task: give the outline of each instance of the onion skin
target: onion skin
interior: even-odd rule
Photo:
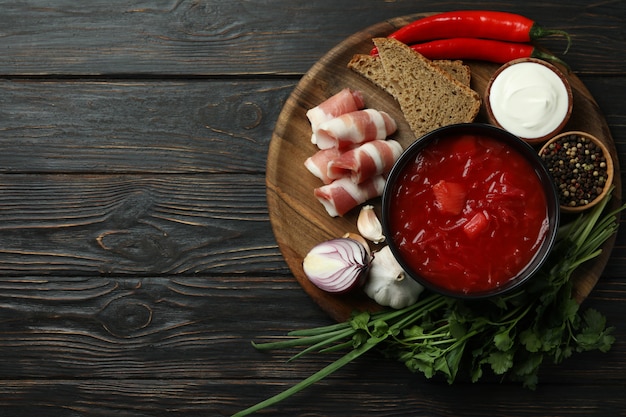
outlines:
[[[364,281],[370,261],[370,257],[365,247],[359,242],[353,239],[341,237],[323,242],[313,247],[305,257],[303,261],[303,270],[308,279],[316,286],[325,292],[340,294],[347,292],[361,285]]]
[[[368,256],[371,256],[371,250],[367,241],[364,237],[360,235],[355,233],[347,232],[341,237],[345,238],[349,238],[355,240],[363,245],[367,252]]]

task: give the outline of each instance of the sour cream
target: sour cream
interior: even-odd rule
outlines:
[[[504,67],[491,82],[489,93],[489,103],[491,112],[496,123],[506,130],[522,138],[531,140],[545,137],[560,128],[568,120],[570,111],[571,90],[561,76],[555,70],[540,62],[520,62]]]

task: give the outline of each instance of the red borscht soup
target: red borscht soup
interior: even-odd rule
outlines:
[[[388,237],[406,266],[432,285],[450,293],[467,294],[490,292],[516,278],[535,258],[550,229],[545,189],[536,171],[527,158],[507,142],[469,130],[469,133],[457,133],[440,137],[423,147],[410,163],[406,163],[396,175],[386,197],[391,202],[387,204]]]

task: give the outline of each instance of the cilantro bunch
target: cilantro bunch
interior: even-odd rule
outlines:
[[[587,213],[580,215],[569,224],[560,227],[558,239],[548,259],[536,276],[524,287],[511,293],[481,301],[465,301],[432,293],[411,306],[398,310],[387,310],[375,313],[362,312],[354,314],[350,320],[333,325],[289,332],[293,339],[273,343],[253,344],[259,350],[281,349],[295,347],[307,347],[290,360],[311,352],[347,351],[344,356],[292,387],[233,416],[242,417],[279,402],[324,378],[365,353],[375,348],[387,357],[403,362],[410,371],[422,373],[426,377],[443,376],[451,385],[462,372],[473,382],[480,380],[487,371],[519,381],[526,387],[533,389],[537,385],[540,365],[548,361],[558,364],[576,352],[593,350],[608,351],[614,341],[611,327],[607,327],[605,316],[593,309],[582,310],[572,295],[573,285],[570,279],[574,270],[584,263],[600,254],[602,244],[617,231],[617,214],[626,208],[626,204],[612,212],[602,215],[612,193]]]

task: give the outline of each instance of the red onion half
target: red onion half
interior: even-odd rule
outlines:
[[[362,283],[369,265],[369,255],[364,245],[354,239],[346,238],[336,238],[319,244],[313,247],[303,260],[304,273],[314,285],[325,291],[335,293],[344,293]]]

